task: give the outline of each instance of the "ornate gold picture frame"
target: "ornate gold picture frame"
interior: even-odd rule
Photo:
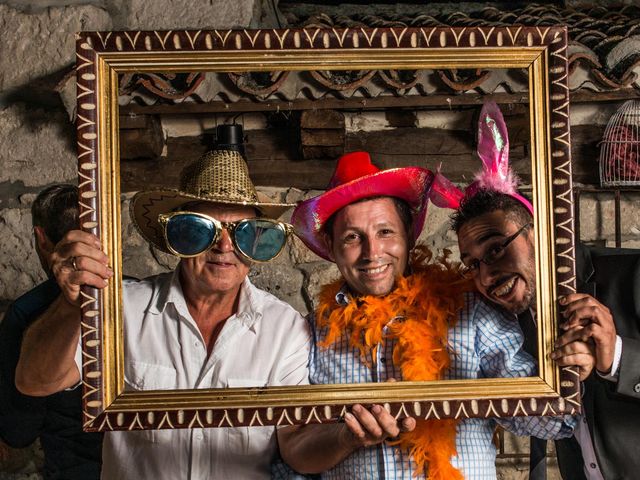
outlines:
[[[560,27],[507,27],[433,28],[172,31],[164,32],[84,32],[77,35],[77,129],[82,228],[99,236],[116,275],[105,291],[85,288],[82,321],[84,428],[91,431],[174,428],[279,425],[336,421],[351,403],[384,404],[394,415],[427,418],[493,417],[527,415],[556,415],[580,411],[578,373],[572,368],[559,369],[549,358],[558,325],[557,297],[575,291],[574,245],[567,77],[567,29]],[[234,72],[320,70],[463,69],[504,68],[524,69],[528,72],[533,198],[535,217],[539,377],[524,378],[247,388],[133,392],[124,390],[123,318],[121,301],[122,257],[118,115],[118,74],[136,72]]]

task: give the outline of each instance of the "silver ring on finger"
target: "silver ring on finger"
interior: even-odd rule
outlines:
[[[78,271],[78,267],[76,262],[76,258],[74,255],[70,260],[71,265],[74,271]]]

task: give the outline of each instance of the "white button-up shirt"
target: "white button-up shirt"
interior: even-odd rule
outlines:
[[[574,435],[580,446],[583,459],[583,468],[585,476],[588,480],[605,480],[600,469],[586,418],[583,413],[580,421],[576,427]],[[617,382],[618,376],[618,371],[622,353],[622,341],[620,336],[616,335],[616,341],[614,353],[614,357],[611,370],[608,374],[603,375],[596,371],[602,378],[613,382]]]
[[[177,271],[133,282],[125,281],[123,286],[125,361],[125,383],[128,390],[220,388],[274,385],[308,384],[308,361],[310,338],[307,322],[292,307],[268,293],[256,288],[246,279],[241,288],[238,311],[226,321],[209,357],[202,334],[188,311]],[[274,427],[190,429],[113,432],[104,435],[102,479],[172,479],[251,479],[270,478],[270,465],[277,448]]]

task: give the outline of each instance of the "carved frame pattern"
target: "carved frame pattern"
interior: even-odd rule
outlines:
[[[557,297],[575,291],[574,239],[569,122],[567,31],[565,27],[496,27],[434,28],[386,28],[108,32],[84,32],[77,35],[77,134],[81,228],[99,236],[118,279],[122,279],[120,224],[118,118],[118,73],[147,72],[334,70],[493,68],[526,68],[530,77],[531,157],[538,160],[532,167],[536,216],[536,237],[539,319],[539,358],[547,359],[557,330]],[[572,414],[580,411],[578,374],[574,368],[558,369],[543,359],[539,378],[491,379],[419,383],[327,385],[204,390],[124,392],[122,339],[121,282],[115,280],[103,291],[83,288],[82,324],[84,428],[90,431],[292,424],[336,421],[351,403],[383,403],[395,416],[411,415],[424,418],[458,418]]]

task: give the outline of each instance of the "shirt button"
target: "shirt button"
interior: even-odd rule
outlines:
[[[586,425],[587,421],[587,420],[584,416],[582,420]]]
[[[381,363],[385,364],[386,362],[386,357],[385,359],[384,357],[380,359]]]
[[[199,347],[200,346],[200,342],[196,341],[195,340],[194,345],[195,347]]]
[[[598,466],[594,463],[590,463],[590,467],[593,469],[594,469]]]
[[[634,387],[634,391],[637,393],[640,393],[640,383],[637,383]]]
[[[200,441],[204,439],[203,438],[202,434],[197,434],[196,436],[196,440]]]

